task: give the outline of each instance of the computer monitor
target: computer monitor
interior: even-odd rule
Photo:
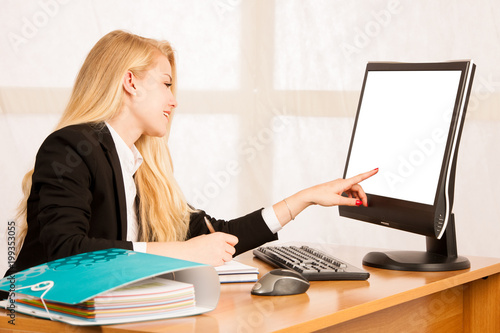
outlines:
[[[379,172],[361,184],[368,197],[368,207],[341,206],[338,213],[342,216],[422,235],[426,237],[426,251],[396,251],[368,253],[363,260],[364,265],[387,269],[417,271],[440,271],[464,269],[471,267],[468,259],[457,254],[454,214],[452,210],[453,203],[455,174],[459,144],[475,69],[472,60],[436,63],[397,63],[375,62],[367,64],[344,173],[344,179],[377,167]]]

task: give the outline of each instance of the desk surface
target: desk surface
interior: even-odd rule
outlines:
[[[301,332],[318,330],[430,295],[486,277],[500,272],[500,259],[467,256],[471,262],[471,268],[467,270],[444,272],[413,272],[393,271],[364,267],[371,275],[367,281],[313,281],[307,293],[293,296],[254,296],[249,293],[254,283],[222,284],[221,289],[221,298],[216,309],[206,314],[197,316],[156,321],[98,327],[79,328],[17,314],[15,329],[37,328],[49,331],[62,331],[147,332],[261,332],[287,330]],[[363,256],[372,249],[347,246],[322,245],[315,246],[359,267]],[[272,268],[253,256],[250,251],[239,256],[237,260],[259,268],[262,275]],[[440,298],[441,303],[448,303],[464,296],[452,292]],[[6,325],[6,320],[1,320],[0,328],[13,329],[12,325]],[[415,323],[419,320],[417,315]]]

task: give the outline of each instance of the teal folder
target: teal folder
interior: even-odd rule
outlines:
[[[11,284],[14,280],[16,297],[19,298],[25,295],[49,301],[75,305],[89,300],[103,293],[152,277],[163,277],[182,282],[194,284],[196,305],[193,309],[173,315],[166,313],[148,319],[161,319],[177,316],[200,314],[214,309],[217,305],[220,293],[220,285],[218,275],[213,267],[198,263],[161,256],[120,249],[109,249],[80,254],[49,262],[17,273],[13,276],[3,278],[0,282],[0,290],[13,292]],[[87,320],[62,315],[52,316],[44,310],[37,310],[17,303],[16,311],[58,320],[77,325],[89,325],[110,324],[145,320],[144,318],[103,320]],[[6,307],[9,303],[5,301],[1,306]]]

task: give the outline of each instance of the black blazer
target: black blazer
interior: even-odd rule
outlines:
[[[95,125],[86,124],[69,126],[52,133],[42,144],[36,157],[31,190],[27,205],[27,214],[28,230],[22,249],[13,267],[9,269],[6,275],[49,261],[85,252],[111,248],[133,249],[132,242],[126,241],[127,221],[125,194],[120,163],[112,137],[106,125],[102,123]],[[216,230],[232,234],[240,238],[235,250],[238,254],[278,238],[269,229],[262,218],[260,209],[243,217],[230,221],[217,220],[209,217]],[[204,220],[205,212],[199,211],[191,215],[188,237],[194,237],[209,232]]]

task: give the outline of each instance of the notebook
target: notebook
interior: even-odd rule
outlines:
[[[247,265],[234,260],[227,262],[223,265],[215,267],[216,270],[219,275],[219,279],[221,283],[251,282],[256,282],[258,279],[258,275],[259,273],[258,268]]]

